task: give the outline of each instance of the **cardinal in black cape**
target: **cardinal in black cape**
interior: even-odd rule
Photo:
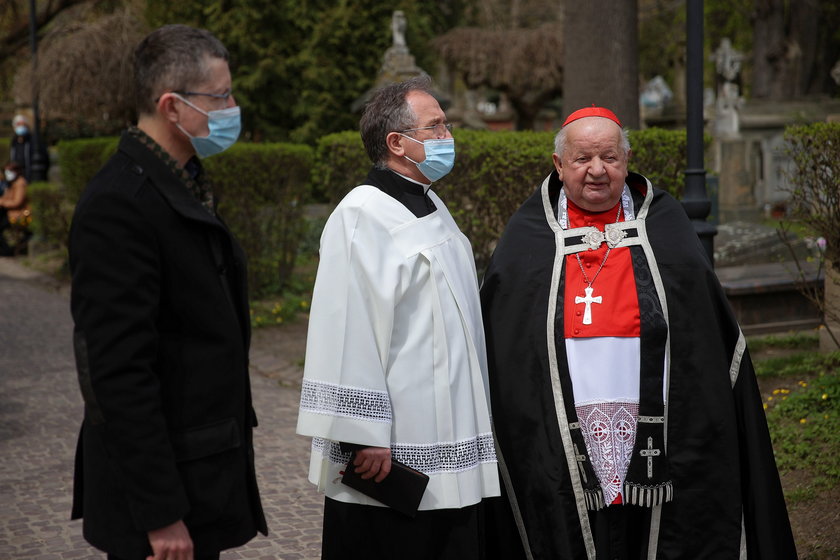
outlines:
[[[502,235],[482,284],[481,297],[487,343],[493,421],[504,494],[487,512],[488,550],[501,559],[795,559],[796,553],[757,382],[745,340],[708,259],[681,205],[641,175],[626,172],[631,148],[617,116],[606,108],[590,107],[571,114],[556,139],[555,169],[513,216]]]

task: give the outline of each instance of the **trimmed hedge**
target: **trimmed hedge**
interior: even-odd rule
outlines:
[[[75,203],[79,198],[86,185],[105,163],[116,151],[119,141],[119,137],[99,137],[90,139],[62,140],[57,144],[58,164],[60,168],[62,185],[65,190],[67,198]]]
[[[344,131],[323,136],[318,140],[315,150],[316,156],[312,174],[312,195],[315,200],[326,202],[334,206],[353,188],[362,183],[371,167],[370,161],[365,151],[360,135],[358,131]]]
[[[249,258],[249,280],[252,296],[260,297],[280,291],[291,273],[299,244],[305,231],[303,206],[308,196],[313,150],[309,146],[290,144],[257,144],[240,142],[221,154],[203,161],[219,201],[219,213],[240,241]],[[40,234],[48,245],[64,249],[74,207],[86,185],[116,150],[119,140],[115,137],[61,141],[57,146],[62,185],[42,184],[31,186],[30,192],[35,218],[35,231]]]
[[[219,212],[237,236],[248,254],[252,294],[257,297],[279,292],[290,275],[305,229],[303,204],[313,201],[325,201],[334,206],[349,191],[364,180],[371,166],[357,131],[346,131],[322,137],[314,150],[305,145],[237,143],[230,150],[204,161],[220,201]],[[453,171],[435,186],[462,229],[472,242],[479,270],[483,270],[508,219],[551,171],[554,134],[549,132],[477,131],[455,129],[457,159]],[[686,136],[684,131],[648,129],[629,132],[633,153],[629,167],[646,175],[653,184],[679,197],[684,179]],[[60,142],[58,147],[63,189],[59,213],[74,205],[84,187],[116,148],[118,138],[99,138]],[[57,213],[55,231],[46,236],[58,235],[64,220]],[[62,244],[67,233],[60,234]]]
[[[67,237],[74,209],[75,203],[65,196],[64,189],[58,184],[47,182],[34,182],[27,187],[27,196],[32,212],[33,219],[31,229],[49,249],[66,249]]]
[[[553,169],[554,132],[484,131],[457,129],[453,133],[456,143],[456,163],[452,172],[435,185],[435,191],[440,194],[456,221],[472,243],[479,270],[483,270],[508,219]],[[362,181],[371,167],[358,132],[348,131],[325,136],[319,140],[316,150],[316,163],[313,171],[314,191],[334,206],[350,190]],[[686,134],[684,130],[648,129],[629,133],[632,152],[629,169],[643,174],[656,186],[679,198],[683,187],[686,162]]]
[[[825,257],[836,269],[840,260],[840,198],[840,123],[816,123],[803,126],[793,126],[786,128],[784,136],[788,144],[787,152],[793,160],[792,170],[788,173],[791,184],[789,203],[792,216],[801,221],[826,240]]]
[[[284,143],[257,144],[249,143],[237,143],[227,151],[203,161],[219,201],[218,211],[242,245],[248,257],[250,291],[254,298],[280,292],[292,273],[299,246],[305,232],[303,210],[308,194],[313,151],[309,146]]]

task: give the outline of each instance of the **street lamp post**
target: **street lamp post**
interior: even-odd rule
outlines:
[[[32,101],[33,113],[33,126],[31,132],[31,144],[32,155],[31,164],[31,177],[32,181],[46,181],[46,162],[41,148],[40,127],[39,104],[39,95],[37,79],[37,30],[36,7],[35,0],[30,0],[30,30],[31,64]]]
[[[687,0],[687,50],[686,73],[687,133],[687,168],[685,172],[685,187],[682,202],[684,209],[691,220],[711,262],[714,263],[713,250],[713,239],[717,232],[716,226],[706,221],[711,211],[711,202],[706,192],[705,179],[703,134],[704,130],[703,107],[703,23],[704,17],[703,0]]]

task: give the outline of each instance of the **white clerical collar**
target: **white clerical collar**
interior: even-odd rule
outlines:
[[[409,181],[418,185],[422,186],[424,190],[424,194],[426,194],[430,188],[432,183],[422,183],[389,168],[392,172],[401,177]]]
[[[558,221],[562,229],[569,229],[568,210],[568,204],[565,189],[561,189],[559,199],[557,205],[557,211]],[[621,200],[624,216],[624,221],[630,221],[635,219],[632,198],[629,186],[625,183],[621,196]]]

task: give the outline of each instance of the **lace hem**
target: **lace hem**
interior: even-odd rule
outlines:
[[[392,414],[389,396],[386,391],[376,391],[308,379],[304,379],[302,383],[300,409],[311,413],[352,418],[366,421],[388,423],[392,422]]]
[[[602,487],[606,504],[611,504],[621,492],[631,459],[636,436],[636,421],[639,407],[638,403],[622,402],[601,402],[575,406],[582,432],[593,468]]]
[[[483,463],[493,463],[497,461],[492,433],[489,432],[455,442],[441,442],[429,444],[395,444],[391,446],[393,458],[426,474],[456,473],[472,469]],[[327,457],[333,464],[347,464],[350,454],[341,452],[339,444],[322,438],[313,438],[312,451]]]

